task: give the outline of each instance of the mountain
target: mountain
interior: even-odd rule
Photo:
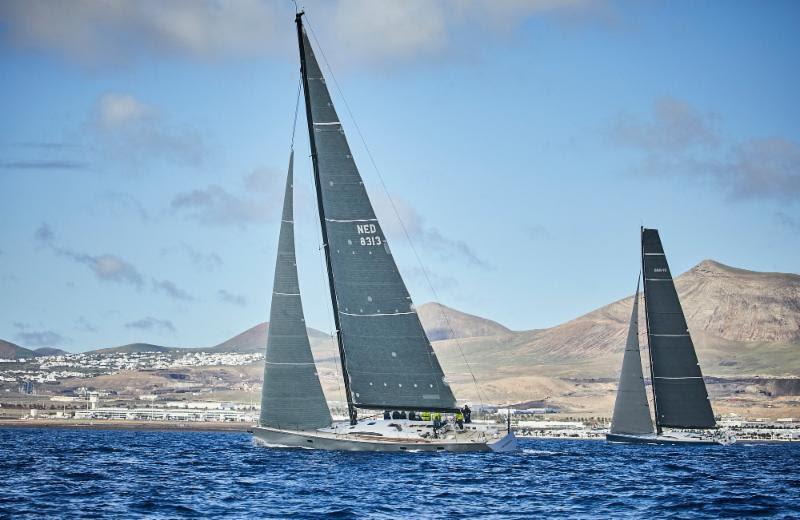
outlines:
[[[210,352],[262,353],[266,347],[269,324],[268,322],[262,322],[231,338],[219,344],[209,348],[195,349]],[[313,349],[317,343],[330,341],[329,335],[312,328],[306,328]]]
[[[87,352],[87,353],[98,354],[126,353],[158,352],[166,352],[180,350],[179,348],[168,347],[145,343],[134,343],[116,347],[98,349]]]
[[[268,322],[263,322],[207,350],[213,352],[255,352],[265,349],[269,325]]]
[[[61,349],[50,347],[42,347],[33,350],[36,356],[54,356],[67,354],[69,353]]]
[[[431,341],[459,338],[496,336],[511,334],[512,331],[497,322],[455,310],[435,302],[428,302],[417,308],[417,313],[428,336]]]
[[[459,398],[475,402],[512,403],[532,402],[578,414],[607,416],[612,409],[632,303],[632,295],[552,328],[515,332],[495,322],[433,303],[422,305],[417,310],[446,374]],[[800,317],[800,275],[754,272],[731,267],[707,259],[676,278],[676,284],[716,413],[734,412],[755,417],[787,417],[800,415]],[[241,367],[203,367],[182,369],[180,381],[172,379],[173,371],[141,373],[142,380],[134,372],[118,375],[71,381],[70,385],[116,388],[122,385],[127,393],[184,391],[188,388],[219,393],[219,399],[258,398],[263,370],[259,363]],[[324,333],[308,328],[317,369],[329,401],[342,401],[342,383],[335,339]],[[210,349],[172,349],[154,345],[134,344],[98,352],[177,351],[264,352],[269,324],[263,322]],[[646,339],[642,333],[643,360],[647,362]]]
[[[32,358],[36,356],[35,352],[5,340],[0,340],[0,359],[11,359]]]
[[[676,278],[676,286],[705,375],[716,376],[745,375],[800,376],[800,280],[796,274],[762,273],[733,268],[711,260],[705,260]],[[516,332],[509,337],[470,338],[466,340],[440,342],[436,348],[444,364],[457,362],[461,357],[456,347],[463,349],[468,359],[481,367],[494,363],[499,373],[518,375],[530,374],[563,377],[617,378],[634,296],[629,296],[565,323],[548,329]],[[644,323],[644,306],[640,306],[640,324]]]

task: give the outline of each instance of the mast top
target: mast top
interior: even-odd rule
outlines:
[[[305,14],[304,10],[301,10],[296,13],[296,17],[295,19],[296,23],[300,24],[301,26],[302,22],[301,17]]]

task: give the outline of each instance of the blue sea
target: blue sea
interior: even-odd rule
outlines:
[[[507,518],[555,517],[594,518],[688,518],[751,517],[800,518],[800,444],[741,444],[729,447],[671,447],[615,445],[594,441],[523,440],[519,452],[508,454],[339,453],[318,451],[272,449],[256,445],[247,433],[160,432],[47,429],[0,429],[0,518],[170,518],[191,517],[236,518],[399,517],[462,518],[486,517]]]

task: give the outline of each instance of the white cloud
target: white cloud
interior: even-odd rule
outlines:
[[[164,319],[159,319],[152,317],[147,317],[124,324],[126,328],[136,329],[140,330],[149,331],[172,332],[176,331],[175,327],[172,321]]]
[[[373,198],[374,208],[384,230],[389,233],[391,239],[404,237],[406,231],[415,247],[421,247],[433,252],[443,259],[458,259],[474,267],[489,270],[493,268],[490,264],[482,259],[466,241],[451,238],[444,235],[436,228],[428,225],[423,217],[406,201],[397,197],[393,197],[394,207],[386,197]]]
[[[253,197],[243,196],[233,193],[218,185],[211,185],[203,189],[196,189],[178,194],[174,196],[170,206],[173,213],[182,215],[203,225],[218,226],[233,226],[244,227],[250,224],[274,218],[271,205]]]
[[[17,46],[55,52],[91,66],[132,62],[147,57],[175,56],[205,60],[271,55],[296,57],[292,4],[285,2],[249,0],[141,0],[134,2],[123,0],[74,0],[70,2],[26,0],[7,0],[0,4],[0,21],[6,22],[8,29],[6,37]],[[392,1],[360,0],[308,0],[300,3],[306,9],[311,27],[338,58],[376,62],[407,61],[423,56],[454,50],[465,43],[476,46],[482,38],[501,37],[514,31],[532,17],[552,15],[565,19],[608,19],[611,8],[606,0],[414,0]],[[458,32],[469,34],[481,33],[481,39],[459,37]]]
[[[153,108],[128,94],[108,93],[102,96],[98,102],[97,107],[97,122],[102,126],[110,129],[137,123],[149,118],[155,117],[156,113]]]
[[[217,295],[220,301],[231,304],[243,307],[247,305],[247,299],[243,295],[235,293],[230,292],[224,289],[219,289]]]
[[[116,163],[136,169],[148,161],[160,159],[176,163],[197,166],[204,158],[206,147],[200,134],[192,128],[177,126],[168,122],[155,107],[138,99],[131,94],[119,93],[107,93],[97,99],[87,126],[95,140],[95,146]]]
[[[683,151],[696,147],[715,146],[719,140],[715,127],[717,117],[713,114],[703,114],[684,101],[667,96],[656,99],[649,120],[643,120],[634,116],[623,114],[619,116],[612,126],[610,133],[612,140],[619,144],[654,152],[670,152]]]
[[[277,13],[282,11],[275,3],[252,0],[173,0],[166,2],[155,0],[142,0],[134,2],[123,0],[73,0],[68,2],[33,0],[10,0],[0,3],[0,19],[8,24],[8,36],[16,45],[41,50],[53,51],[90,65],[122,63],[147,56],[174,55],[203,59],[214,59],[232,56],[258,55],[275,46]]]
[[[192,301],[196,299],[187,292],[179,287],[173,282],[169,280],[157,280],[153,279],[152,282],[154,291],[165,294],[171,298],[184,301]]]
[[[608,134],[612,141],[639,151],[642,155],[640,162],[631,169],[635,174],[665,178],[678,176],[718,186],[731,199],[770,199],[785,203],[800,201],[800,143],[778,137],[747,139],[739,142],[725,143],[716,129],[716,115],[702,113],[685,102],[671,98],[662,98],[655,101],[651,116],[645,119],[629,116],[621,116],[610,126]]]
[[[26,323],[21,323],[17,322],[13,325],[20,331],[16,334],[15,339],[24,345],[30,347],[52,347],[62,345],[69,340],[57,332],[50,330],[31,330],[32,326]]]

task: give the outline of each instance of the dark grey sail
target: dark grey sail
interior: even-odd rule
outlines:
[[[308,430],[330,426],[332,421],[316,370],[307,334],[299,287],[295,253],[293,211],[293,155],[292,151],[287,179],[276,263],[265,361],[260,420],[262,426],[285,429]]]
[[[654,405],[657,427],[698,428],[715,428],[715,421],[694,347],[657,230],[642,228],[642,261],[644,280],[644,295],[652,380],[654,391]]]
[[[637,280],[637,285],[623,360],[610,431],[614,434],[644,434],[653,433],[653,425],[648,404],[643,374],[638,335],[638,313],[639,285]]]
[[[423,328],[367,194],[321,71],[299,16],[297,22],[305,91],[306,108],[323,236],[326,246],[326,257],[345,380],[351,404],[360,408],[452,410],[456,408],[456,401]]]

